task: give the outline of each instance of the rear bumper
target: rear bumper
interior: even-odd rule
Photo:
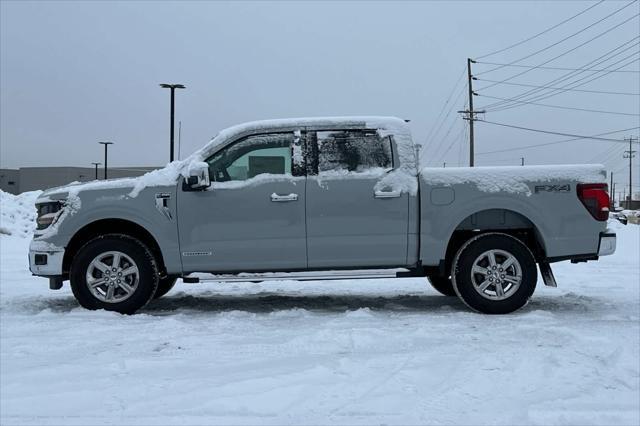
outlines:
[[[616,249],[616,234],[612,230],[608,229],[604,232],[600,232],[600,237],[598,251],[598,256],[605,256],[610,255],[614,253]]]

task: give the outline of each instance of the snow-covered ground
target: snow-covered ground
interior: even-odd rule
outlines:
[[[174,290],[133,317],[79,309],[67,285],[60,291],[49,291],[46,280],[30,276],[27,264],[29,217],[6,215],[0,225],[16,231],[10,236],[0,234],[0,424],[529,424],[640,424],[640,226],[612,224],[619,236],[617,254],[586,264],[554,264],[559,289],[539,286],[530,304],[519,312],[504,316],[485,316],[469,312],[459,300],[438,295],[423,279],[310,282],[270,282],[259,284],[178,284]],[[16,199],[2,198],[2,211],[8,212]]]

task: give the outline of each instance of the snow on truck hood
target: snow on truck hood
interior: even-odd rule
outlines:
[[[479,190],[485,192],[499,192],[522,193],[528,196],[532,194],[528,183],[537,182],[568,181],[582,183],[602,183],[606,181],[606,174],[605,167],[600,164],[589,164],[585,165],[554,165],[532,166],[470,167],[432,168],[423,168],[420,173],[421,177],[426,184],[435,185],[475,184]]]
[[[256,121],[239,124],[222,130],[208,143],[185,159],[169,163],[163,168],[149,172],[139,177],[112,179],[104,181],[77,182],[64,186],[49,189],[43,193],[40,200],[57,195],[64,195],[70,198],[75,198],[82,191],[122,188],[131,190],[127,195],[135,198],[145,187],[169,186],[174,185],[180,176],[187,177],[191,168],[204,160],[212,151],[239,136],[265,130],[265,131],[284,128],[301,129],[308,126],[342,126],[355,125],[377,130],[383,135],[392,134],[398,141],[398,149],[402,164],[410,165],[414,170],[411,176],[415,176],[415,159],[412,147],[410,129],[404,120],[394,117],[368,116],[354,116],[350,117],[322,117],[278,119]],[[417,189],[417,184],[409,185],[413,194]]]

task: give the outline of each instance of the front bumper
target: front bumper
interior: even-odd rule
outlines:
[[[610,255],[614,253],[616,249],[616,234],[612,230],[608,229],[604,232],[600,232],[600,236],[598,252],[598,256],[605,256]]]
[[[29,256],[29,269],[34,275],[41,276],[62,276],[64,249],[51,244],[36,240],[34,240],[30,243]]]

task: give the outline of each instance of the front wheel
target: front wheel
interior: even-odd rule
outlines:
[[[77,253],[71,266],[70,276],[71,286],[74,295],[80,304],[87,309],[102,309],[119,312],[125,314],[131,314],[146,305],[156,292],[159,280],[158,267],[155,259],[147,247],[138,240],[128,236],[119,234],[110,234],[93,239],[85,244]]]
[[[177,281],[177,277],[173,276],[168,276],[159,279],[158,287],[152,299],[158,299],[167,294],[175,285]]]
[[[454,290],[467,306],[476,311],[489,314],[504,314],[512,312],[526,305],[535,290],[537,279],[537,269],[535,259],[530,250],[519,240],[509,235],[500,233],[487,233],[468,240],[459,250],[454,259],[452,269],[452,279]]]

